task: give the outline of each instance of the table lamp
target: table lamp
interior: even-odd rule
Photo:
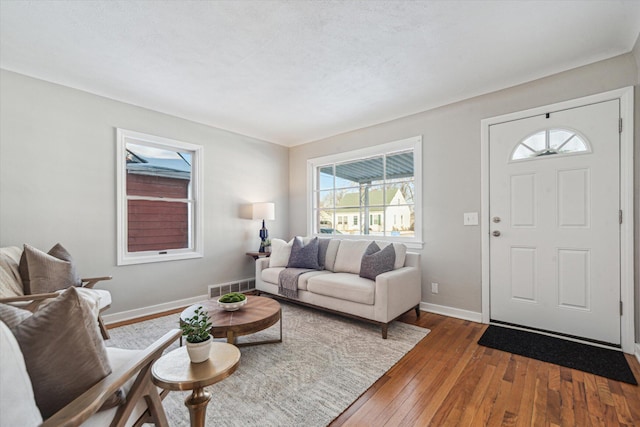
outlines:
[[[262,219],[262,227],[259,233],[261,240],[259,251],[261,253],[265,253],[269,234],[268,236],[268,231],[265,225],[265,220],[275,220],[275,204],[270,202],[266,202],[262,203],[253,203],[253,219]]]

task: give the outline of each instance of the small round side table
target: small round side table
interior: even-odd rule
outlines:
[[[179,391],[192,390],[192,394],[185,399],[185,404],[188,408],[192,427],[205,427],[206,410],[208,403],[211,399],[211,394],[203,388],[225,379],[233,373],[239,364],[240,352],[236,346],[227,343],[213,342],[209,358],[206,362],[198,363],[191,363],[185,347],[181,347],[162,356],[153,364],[151,372],[154,384],[167,390]]]

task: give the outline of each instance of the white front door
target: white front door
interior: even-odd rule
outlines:
[[[491,320],[504,322],[619,345],[621,341],[620,330],[620,231],[619,220],[620,198],[619,134],[620,100],[613,100],[493,125],[489,127],[490,245],[490,306]]]

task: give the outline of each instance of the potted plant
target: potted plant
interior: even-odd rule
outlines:
[[[201,306],[195,310],[193,317],[185,318],[181,324],[182,334],[186,338],[188,354],[192,363],[198,363],[206,361],[209,357],[210,350],[213,339],[209,332],[212,325],[208,312]]]

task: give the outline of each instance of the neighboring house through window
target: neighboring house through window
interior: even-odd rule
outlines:
[[[421,244],[421,152],[422,137],[416,137],[339,154],[308,160],[310,207],[309,234],[333,234],[349,238],[349,236],[371,236],[376,239],[404,241],[408,244]]]
[[[201,177],[199,164],[202,150],[200,146],[122,129],[118,130],[118,265],[202,257],[201,210]]]

